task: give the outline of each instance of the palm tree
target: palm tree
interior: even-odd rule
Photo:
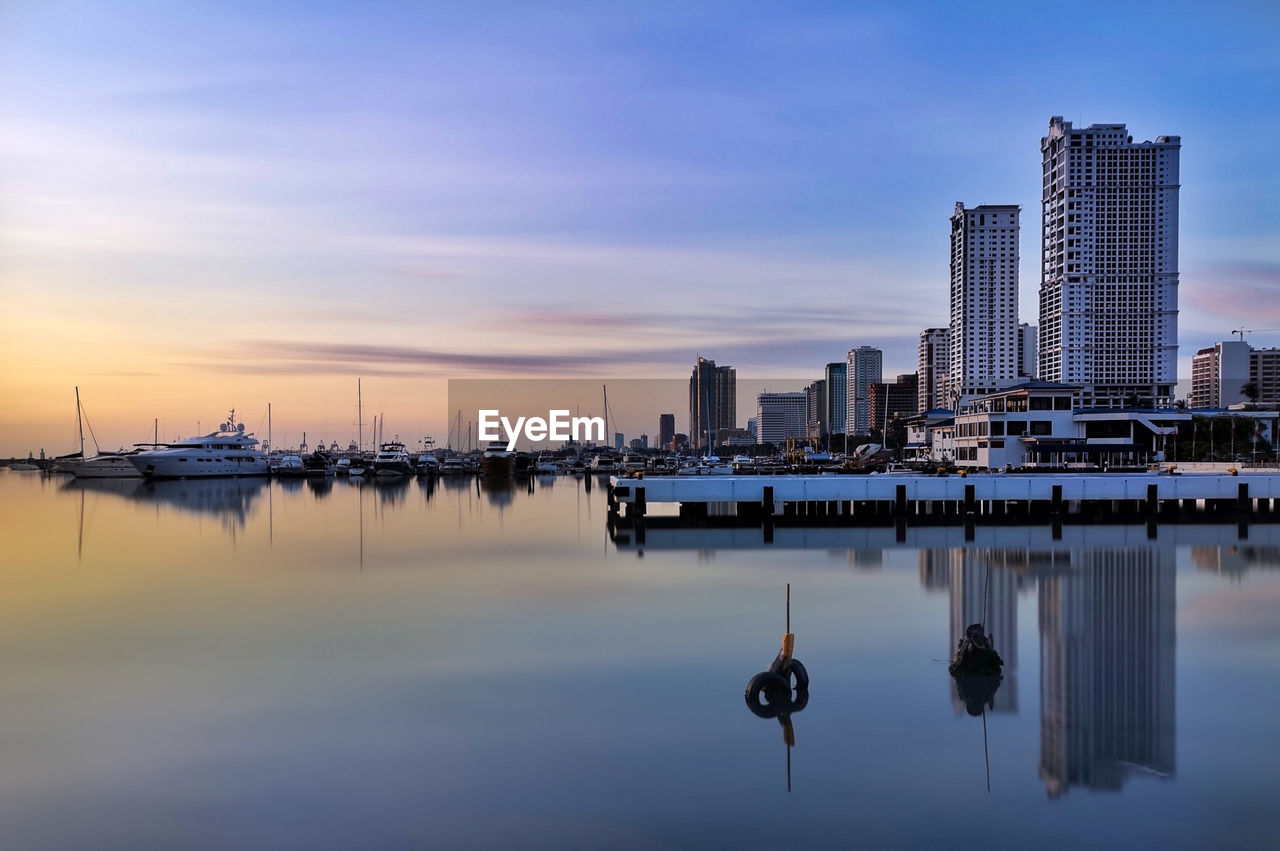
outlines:
[[[1243,385],[1240,392],[1252,403],[1256,403],[1260,395],[1258,386],[1255,382],[1251,381]]]

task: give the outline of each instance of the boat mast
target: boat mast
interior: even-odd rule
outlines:
[[[607,385],[602,385],[604,410],[605,430],[605,444],[607,448],[612,446],[612,439],[609,428],[609,412],[607,398]]]
[[[272,419],[271,404],[269,401],[268,406],[268,437],[267,447],[268,454],[271,450],[272,436]]]
[[[76,398],[77,420],[80,450],[80,458],[84,461],[84,448],[83,427],[80,400],[78,390],[78,386],[76,386],[75,391]]]
[[[357,392],[358,404],[358,451],[363,453],[363,432],[362,409],[362,396],[361,379],[358,378]]]

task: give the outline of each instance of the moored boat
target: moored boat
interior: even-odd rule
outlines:
[[[372,469],[375,475],[384,477],[397,476],[407,476],[413,473],[413,467],[408,454],[403,443],[396,440],[381,444],[378,452],[373,461]],[[350,472],[355,475],[355,468]]]
[[[127,456],[135,468],[145,477],[153,479],[264,476],[270,472],[266,454],[259,447],[259,441],[246,431],[243,423],[236,423],[233,410],[227,422],[222,424],[218,430],[205,435],[162,445]]]
[[[501,443],[492,443],[483,452],[480,463],[482,473],[487,477],[513,476],[515,469],[515,453],[508,450]]]

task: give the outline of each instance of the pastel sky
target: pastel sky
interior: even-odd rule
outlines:
[[[1040,139],[1052,114],[1080,123],[1126,122],[1135,138],[1182,135],[1181,340],[1183,357],[1237,327],[1280,328],[1280,112],[1280,5],[1269,3],[878,4],[820,3],[69,3],[11,0],[0,7],[0,455],[69,451],[77,384],[103,446],[144,440],[159,417],[163,434],[189,434],[237,407],[251,427],[260,426],[269,400],[279,430],[344,439],[354,432],[355,377],[363,375],[366,403],[402,435],[446,431],[445,378],[519,375],[685,377],[698,352],[752,375],[813,376],[855,344],[884,347],[887,373],[913,371],[918,330],[946,320],[949,216],[955,202],[1022,204],[1022,318],[1037,314]],[[1280,334],[1256,334],[1256,345],[1280,345]]]

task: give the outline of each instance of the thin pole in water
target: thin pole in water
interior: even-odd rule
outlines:
[[[786,585],[786,633],[790,634],[791,630],[790,625],[790,584],[789,581]]]
[[[986,711],[985,707],[982,714],[984,738],[984,756],[986,764],[986,772],[987,790],[990,794],[990,774],[989,755],[987,733]]]

